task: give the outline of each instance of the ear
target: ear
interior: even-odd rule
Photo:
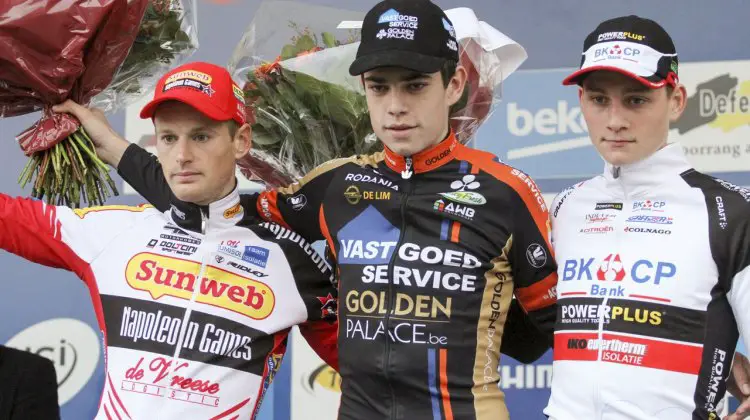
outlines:
[[[578,91],[579,102],[583,100],[583,97],[584,91],[582,86],[579,86]]]
[[[685,110],[688,101],[687,92],[685,86],[681,84],[677,84],[674,89],[670,98],[669,99],[669,107],[670,105],[669,116],[670,122],[673,123],[677,121]]]
[[[463,94],[468,75],[467,71],[464,67],[459,65],[456,69],[456,71],[453,76],[449,82],[447,87],[446,92],[448,103],[451,106],[458,102],[461,98]]]
[[[251,148],[252,144],[252,129],[249,123],[244,123],[237,131],[233,139],[234,151],[235,159],[239,159],[243,157],[248,153]]]

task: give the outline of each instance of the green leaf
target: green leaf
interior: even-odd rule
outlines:
[[[326,48],[329,48],[336,47],[336,39],[334,35],[328,32],[323,32],[322,34],[323,42]]]
[[[284,60],[296,57],[297,55],[297,50],[296,46],[287,44],[283,47],[281,53],[281,59]]]
[[[296,44],[297,54],[306,51],[313,49],[317,46],[313,38],[307,35],[303,35],[299,37],[299,38]]]

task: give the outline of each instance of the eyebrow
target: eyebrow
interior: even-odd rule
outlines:
[[[209,131],[213,133],[217,132],[216,131],[214,127],[208,126],[200,126],[190,130],[189,134],[194,134],[198,132],[202,132]],[[157,130],[157,133],[160,135],[168,134],[172,135],[176,133],[171,129],[169,128],[165,128],[161,130]]]
[[[423,73],[416,72],[412,72],[407,74],[400,78],[400,81],[405,82],[409,82],[417,80],[422,80],[429,79],[430,75]],[[387,78],[383,76],[371,75],[366,77],[365,76],[365,80],[373,83],[378,83],[382,84],[388,82]]]
[[[644,85],[640,84],[639,85],[625,88],[624,91],[625,94],[636,93],[648,93],[653,90],[648,87]],[[584,86],[585,90],[588,91],[598,93],[606,93],[605,89],[597,85],[591,84],[593,85]]]

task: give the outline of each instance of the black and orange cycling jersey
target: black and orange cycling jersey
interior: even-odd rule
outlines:
[[[548,212],[541,193],[529,176],[501,162],[493,155],[464,146],[452,134],[436,146],[411,157],[399,156],[389,150],[372,155],[339,159],[324,164],[288,188],[243,196],[244,208],[256,207],[261,217],[288,226],[308,240],[325,239],[337,266],[339,283],[339,365],[343,383],[339,419],[417,419],[508,419],[498,371],[503,331],[513,296],[546,338],[536,345],[543,351],[550,345],[555,319],[557,270],[549,244]],[[156,161],[131,145],[118,168],[122,176],[157,207],[166,205],[169,193]]]

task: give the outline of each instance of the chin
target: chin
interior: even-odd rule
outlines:
[[[205,198],[205,194],[201,190],[198,185],[192,184],[190,185],[182,185],[176,186],[172,188],[174,194],[178,199],[182,201],[191,203],[200,204]]]

